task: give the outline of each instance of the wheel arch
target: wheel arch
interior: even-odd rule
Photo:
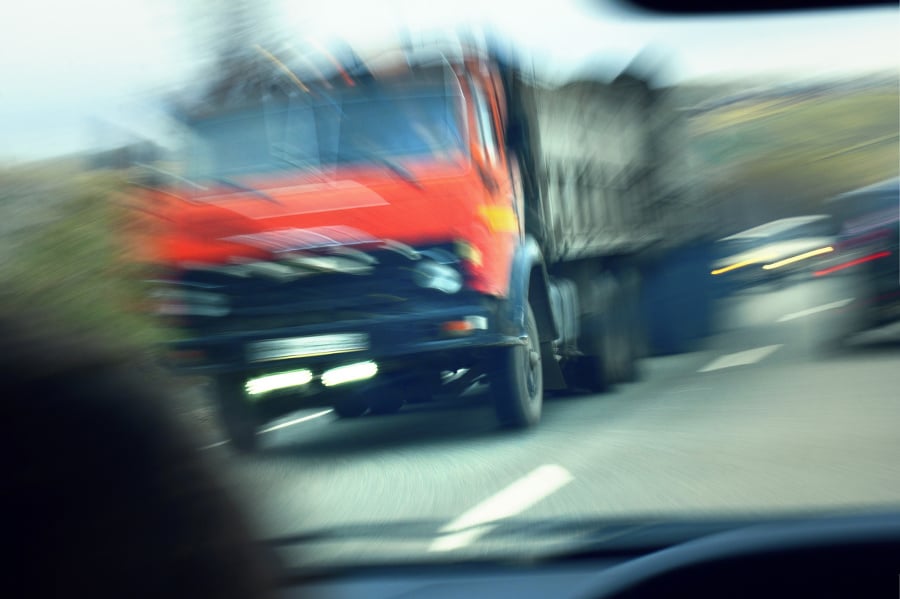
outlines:
[[[549,279],[541,250],[533,237],[527,236],[517,248],[513,260],[510,284],[508,317],[517,334],[525,335],[525,306],[530,303],[536,319],[541,342],[551,342],[558,337],[558,330],[552,311],[549,293]]]

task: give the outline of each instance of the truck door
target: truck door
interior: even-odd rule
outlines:
[[[521,200],[521,194],[514,194],[513,179],[518,173],[509,168],[502,133],[500,110],[495,90],[491,86],[487,92],[484,86],[474,82],[472,86],[477,118],[478,133],[480,137],[484,160],[483,168],[490,182],[492,196],[488,202],[488,220],[494,232],[523,234],[522,228],[521,207],[517,205]]]

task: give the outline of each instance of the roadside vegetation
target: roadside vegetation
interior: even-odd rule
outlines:
[[[151,348],[164,337],[164,331],[138,309],[141,304],[140,273],[124,259],[117,233],[126,216],[122,200],[128,187],[122,174],[109,171],[85,171],[75,161],[61,160],[0,171],[0,246],[4,258],[0,267],[0,282],[7,305],[39,310],[43,314],[49,314],[75,332],[87,331],[114,340],[117,344],[144,349]]]
[[[754,97],[697,113],[692,118],[693,148],[707,177],[711,192],[724,199],[733,219],[732,228],[744,228],[786,216],[822,212],[826,199],[840,193],[900,175],[900,95],[897,82],[876,82],[870,85],[838,87],[833,90],[800,91],[778,97]]]

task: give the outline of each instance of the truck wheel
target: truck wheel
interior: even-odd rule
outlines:
[[[350,392],[336,399],[333,404],[334,411],[340,418],[344,419],[355,418],[363,415],[369,408],[368,402],[362,395],[354,392]]]
[[[405,403],[404,397],[402,389],[389,387],[384,390],[383,396],[371,400],[369,408],[372,414],[381,415],[388,415],[398,413]]]
[[[627,346],[620,378],[620,382],[634,382],[639,379],[638,359],[642,358],[644,342],[640,316],[639,302],[640,298],[640,279],[636,273],[630,272],[623,277],[620,298],[620,303],[622,315],[622,342]]]
[[[613,320],[610,314],[613,304],[611,281],[607,277],[591,283],[590,292],[589,312],[583,316],[580,337],[580,344],[583,354],[573,360],[566,366],[567,376],[572,382],[572,386],[582,388],[594,393],[601,393],[609,390],[614,382],[615,370],[615,344],[610,325]]]
[[[502,349],[499,363],[490,381],[497,417],[502,425],[511,428],[525,428],[536,424],[541,418],[543,395],[543,377],[538,326],[531,307],[526,305],[526,328],[528,340],[526,344]]]
[[[217,378],[214,386],[217,402],[219,406],[222,423],[234,447],[239,451],[245,453],[253,452],[257,447],[257,428],[260,423],[260,418],[253,404],[249,402],[243,387],[244,383],[243,378],[226,376]]]
[[[625,330],[626,325],[625,316],[620,304],[618,296],[616,297],[604,318],[603,337],[603,363],[606,368],[605,377],[610,385],[626,381],[628,375],[627,371],[630,358],[629,342]]]
[[[605,368],[604,376],[606,383],[610,386],[618,383],[634,381],[636,377],[635,362],[635,349],[629,317],[622,294],[617,291],[606,312],[602,317],[602,339],[603,347],[601,351],[602,363]]]
[[[634,330],[627,318],[629,318],[625,313],[619,334],[614,340],[618,344],[617,353],[617,365],[613,380],[617,383],[629,383],[638,380],[636,357],[637,349],[636,351],[634,336]]]

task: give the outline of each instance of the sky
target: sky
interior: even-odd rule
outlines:
[[[789,78],[842,75],[900,67],[900,11],[891,7],[861,10],[754,17],[681,18],[637,17],[611,5],[599,9],[581,0],[335,0],[273,0],[274,21],[283,31],[319,39],[348,38],[362,45],[383,43],[401,28],[432,30],[471,24],[490,26],[535,58],[535,66],[549,78],[563,79],[588,61],[616,72],[647,47],[666,57],[667,82],[701,78],[734,78],[765,75]],[[11,0],[0,5],[0,160],[26,160],[76,151],[90,145],[116,141],[111,122],[147,131],[157,126],[159,92],[189,85],[206,57],[197,43],[198,16],[216,0]]]

